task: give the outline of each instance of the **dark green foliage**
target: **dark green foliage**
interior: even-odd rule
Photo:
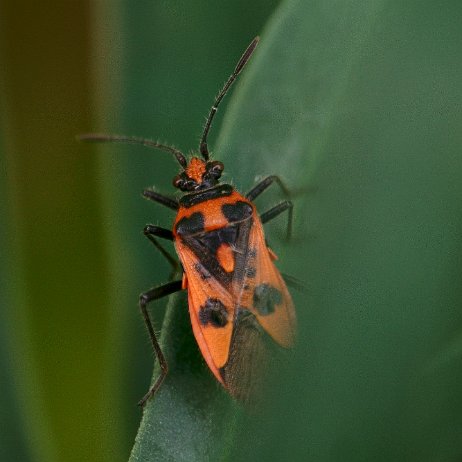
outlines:
[[[297,347],[279,359],[258,406],[246,412],[227,395],[204,364],[192,334],[185,293],[154,303],[153,315],[171,370],[160,392],[146,407],[130,461],[411,461],[456,461],[462,459],[462,239],[462,60],[462,9],[459,1],[333,0],[283,1],[276,10],[276,1],[234,2],[69,2],[45,9],[4,1],[1,18],[1,83],[6,97],[1,99],[2,170],[1,281],[1,424],[0,453],[5,460],[127,460],[140,416],[134,405],[147,389],[153,361],[136,304],[139,292],[167,281],[170,269],[141,233],[146,222],[170,228],[174,213],[139,197],[143,188],[155,184],[157,191],[169,193],[178,166],[169,154],[131,146],[105,146],[98,158],[96,146],[78,145],[73,137],[80,132],[102,131],[149,137],[174,144],[186,153],[198,147],[202,123],[216,94],[253,36],[262,35],[257,52],[219,111],[208,140],[213,159],[225,162],[224,179],[243,192],[250,190],[257,177],[277,173],[294,192],[294,239],[285,242],[286,223],[283,215],[265,226],[269,243],[279,257],[280,270],[303,281],[305,292],[292,290],[299,320]],[[261,213],[285,198],[276,186],[255,201]]]
[[[177,454],[177,460],[310,460],[317,461],[458,460],[461,456],[461,371],[462,299],[460,291],[462,174],[460,60],[456,59],[461,42],[460,9],[454,2],[442,9],[427,2],[338,2],[312,1],[284,3],[262,35],[261,45],[228,109],[215,154],[225,165],[225,171],[243,191],[251,186],[255,175],[278,173],[296,191],[294,240],[287,244],[278,239],[284,229],[282,220],[267,227],[270,242],[279,255],[281,270],[304,280],[308,293],[295,295],[299,324],[298,346],[293,359],[276,374],[267,398],[272,404],[259,414],[236,417],[236,411],[220,391],[194,393],[185,411],[184,391],[173,388],[174,378],[146,412],[137,447],[149,439],[154,446],[169,440],[168,454]],[[175,451],[184,448],[182,439],[164,433],[167,427],[178,429],[178,435],[196,436],[183,459]],[[202,411],[198,426],[184,417]],[[215,442],[203,421],[213,422]],[[261,211],[269,201],[262,197],[257,202]],[[170,348],[175,349],[175,339],[164,338]],[[173,409],[180,409],[180,415],[169,416]],[[269,202],[280,198],[276,191]],[[144,431],[154,421],[148,436]],[[182,391],[177,397],[171,390]]]

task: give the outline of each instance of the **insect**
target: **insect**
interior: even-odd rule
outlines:
[[[168,366],[154,330],[147,307],[150,302],[181,290],[187,290],[189,310],[193,332],[206,363],[218,381],[234,396],[241,399],[247,399],[257,379],[263,337],[281,346],[289,349],[294,343],[296,318],[293,302],[284,280],[274,263],[277,257],[267,246],[262,225],[284,212],[288,212],[287,234],[291,234],[293,205],[289,200],[285,200],[258,216],[253,200],[275,182],[287,196],[289,192],[277,175],[268,176],[257,184],[245,195],[241,195],[232,185],[218,182],[225,166],[219,161],[210,160],[207,137],[219,104],[253,53],[259,41],[257,36],[250,44],[240,59],[233,72],[216,98],[208,116],[200,143],[199,156],[194,156],[188,161],[183,153],[173,147],[136,137],[91,134],[80,136],[82,140],[122,142],[141,144],[169,152],[175,157],[182,170],[173,180],[173,186],[184,193],[178,200],[147,189],[143,193],[144,197],[176,211],[172,230],[154,225],[147,225],[143,232],[175,268],[176,261],[164,248],[158,239],[173,241],[183,272],[183,278],[151,289],[140,295],[139,303],[155,354],[160,364],[160,374],[139,403],[142,407],[158,390],[167,374]]]

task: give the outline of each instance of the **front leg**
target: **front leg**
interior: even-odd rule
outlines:
[[[290,239],[292,234],[293,209],[293,205],[292,202],[287,200],[280,203],[275,206],[269,210],[263,213],[260,217],[263,224],[271,220],[283,212],[287,210],[288,212],[287,235],[287,239]]]
[[[282,181],[278,175],[272,175],[265,178],[258,183],[246,194],[246,198],[252,201],[262,193],[272,184],[276,182],[283,192],[284,196],[290,197],[290,193],[288,189]]]
[[[174,210],[178,210],[179,206],[178,202],[176,199],[169,197],[165,196],[150,189],[147,189],[143,191],[143,196],[148,199],[158,203]]]

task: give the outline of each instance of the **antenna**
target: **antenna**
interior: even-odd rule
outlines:
[[[200,144],[200,153],[207,162],[209,159],[209,155],[207,143],[207,138],[211,125],[213,119],[217,111],[218,106],[229,89],[250,58],[256,47],[259,41],[259,37],[256,36],[247,48],[241,57],[233,72],[216,98],[210,111],[206,122]]]
[[[77,137],[80,141],[97,142],[108,142],[132,144],[137,144],[155,148],[172,153],[176,159],[183,168],[187,168],[187,162],[185,157],[183,153],[177,149],[173,147],[155,142],[154,141],[142,138],[117,135],[93,134],[84,134]]]

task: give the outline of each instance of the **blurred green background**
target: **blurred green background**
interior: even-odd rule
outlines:
[[[383,460],[456,461],[462,459],[462,85],[462,7],[458,1],[320,1],[189,2],[183,1],[52,1],[37,3],[0,0],[0,240],[0,461],[124,461],[129,459],[142,414],[135,404],[148,387],[153,362],[148,339],[136,305],[139,292],[168,280],[169,267],[141,234],[146,222],[169,227],[173,214],[140,198],[142,189],[151,185],[169,194],[177,166],[167,154],[137,147],[85,145],[74,140],[78,133],[102,132],[151,137],[188,151],[196,148],[211,102],[253,36],[263,36],[255,57],[218,114],[210,139],[212,150],[226,164],[227,179],[245,192],[260,174],[280,173],[299,194],[295,196],[295,236],[293,242],[283,242],[283,220],[268,226],[268,238],[280,257],[280,269],[305,281],[306,293],[294,293],[299,320],[299,342],[291,361],[278,371],[266,393],[272,405],[257,415],[247,415],[227,397],[201,363],[190,328],[184,295],[154,305],[154,316],[172,365],[172,373],[157,397],[147,406],[131,460],[299,460],[330,461]],[[276,190],[256,202],[261,211],[281,199]]]

